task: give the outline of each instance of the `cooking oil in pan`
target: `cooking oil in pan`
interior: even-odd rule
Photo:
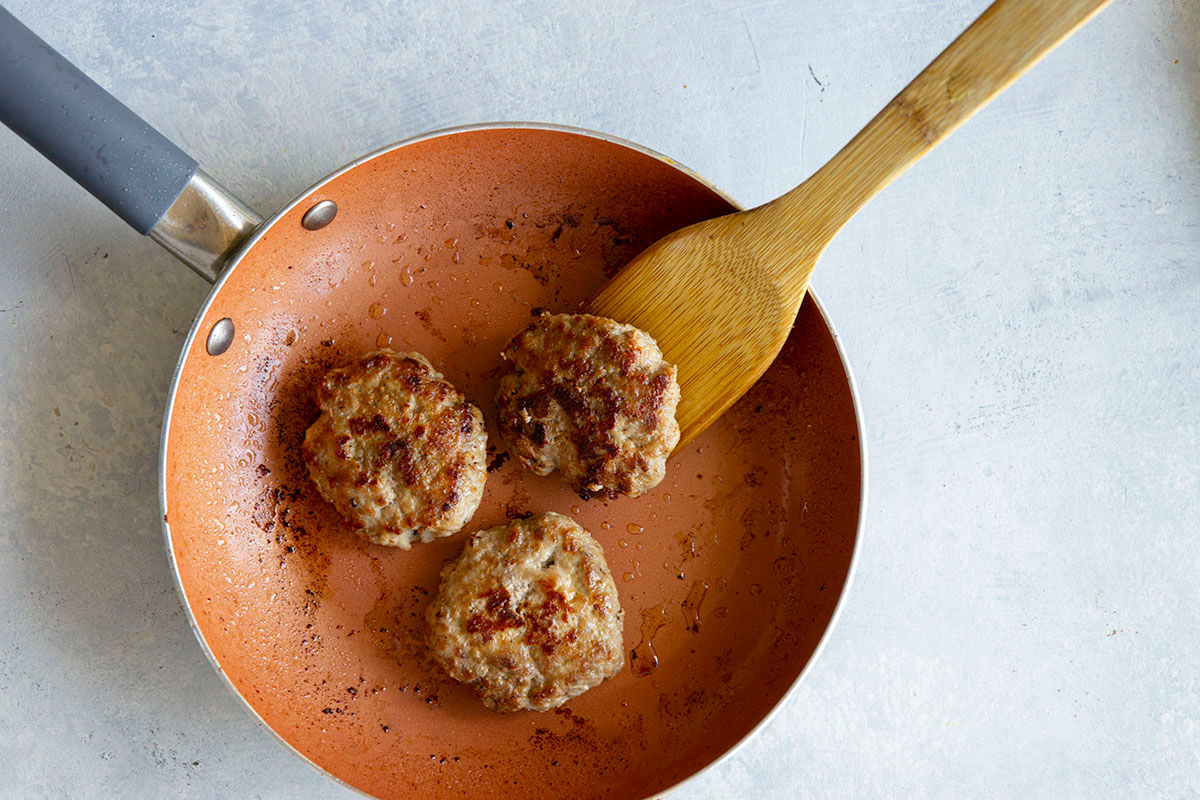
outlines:
[[[631,652],[630,667],[634,675],[638,677],[646,677],[657,669],[659,662],[657,654],[653,646],[653,637],[669,620],[665,605],[658,605],[643,610],[642,619],[641,639]]]

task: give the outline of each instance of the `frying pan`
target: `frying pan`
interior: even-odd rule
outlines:
[[[483,797],[505,790],[513,796],[644,797],[664,792],[716,761],[765,721],[816,656],[848,584],[863,512],[865,455],[854,386],[828,319],[810,296],[778,361],[744,399],[672,459],[664,482],[642,498],[583,502],[556,479],[522,471],[493,437],[485,498],[467,530],[480,529],[529,511],[555,510],[572,516],[599,539],[616,578],[625,615],[626,669],[554,713],[495,714],[439,670],[425,650],[420,620],[441,568],[461,549],[462,535],[400,551],[368,544],[353,534],[311,486],[298,452],[303,433],[316,415],[314,389],[323,372],[377,346],[419,351],[481,408],[491,429],[499,350],[535,309],[570,310],[594,293],[621,264],[670,230],[736,209],[733,201],[666,157],[604,134],[544,125],[498,124],[441,131],[382,148],[323,179],[264,222],[177,149],[0,8],[0,118],[140,231],[156,239],[214,284],[185,341],[168,399],[161,442],[160,499],[166,547],[184,606],[203,650],[250,711],[301,757],[354,788],[381,797]]]

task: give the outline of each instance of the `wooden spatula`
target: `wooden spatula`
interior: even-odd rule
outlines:
[[[750,388],[774,360],[789,334],[819,256],[842,226],[872,197],[1107,4],[1110,0],[998,0],[855,136],[836,156],[796,189],[760,207],[692,225],[659,240],[620,271],[589,303],[587,311],[634,325],[655,337],[668,361],[677,365],[682,394],[677,416],[681,431],[681,446],[705,429]]]

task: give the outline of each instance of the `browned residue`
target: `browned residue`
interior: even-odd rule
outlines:
[[[614,218],[587,207],[572,205],[565,210],[532,216],[525,214],[509,216],[499,223],[480,225],[478,229],[484,236],[507,246],[498,259],[499,265],[507,270],[524,270],[542,286],[551,289],[562,280],[563,273],[578,268],[580,262],[594,262],[609,278],[639,250],[633,231]]]
[[[427,307],[414,312],[415,317],[417,318],[421,325],[429,334],[442,341],[446,341],[446,339],[433,323],[431,313],[431,309]]]

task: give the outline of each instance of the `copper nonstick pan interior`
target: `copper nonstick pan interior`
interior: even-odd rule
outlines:
[[[406,551],[365,544],[315,492],[298,454],[303,432],[316,416],[313,388],[324,371],[378,346],[420,351],[484,411],[491,431],[499,349],[536,309],[572,310],[640,249],[672,229],[731,210],[730,203],[689,173],[653,155],[602,138],[559,130],[502,128],[447,133],[386,151],[328,181],[287,211],[256,241],[220,286],[199,322],[182,365],[165,435],[164,502],[170,549],[201,638],[221,671],[259,717],[302,755],[353,787],[381,797],[643,797],[675,785],[731,749],[780,701],[810,659],[830,622],[849,571],[861,506],[861,455],[852,390],[832,335],[815,303],[807,301],[780,359],[754,389],[713,427],[673,457],[665,481],[643,498],[583,502],[554,477],[535,477],[510,460],[493,434],[487,493],[467,532],[528,512],[552,510],[571,515],[599,539],[614,574],[626,614],[627,667],[617,676],[553,713],[495,714],[439,670],[424,648],[420,620],[443,565],[458,554],[467,533]],[[234,343],[222,356],[207,355],[204,337],[222,317],[235,323]],[[304,211],[326,198],[341,209],[330,226],[311,232],[299,224]]]

